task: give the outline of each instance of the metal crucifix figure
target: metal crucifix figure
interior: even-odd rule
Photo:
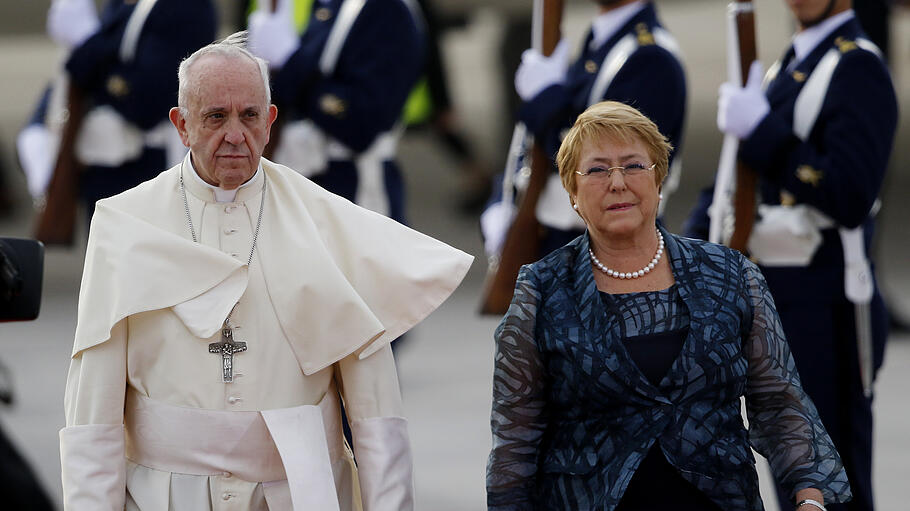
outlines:
[[[220,342],[210,343],[208,347],[210,353],[222,354],[223,383],[233,383],[233,355],[247,350],[247,343],[239,341],[235,342],[233,339],[233,331],[228,323],[228,319],[226,319],[222,328],[222,336]]]

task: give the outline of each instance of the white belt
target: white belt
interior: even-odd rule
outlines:
[[[400,137],[397,130],[382,133],[377,137],[367,150],[360,154],[355,153],[343,144],[333,139],[329,140],[326,146],[327,155],[330,160],[343,160],[367,158],[379,160],[390,160],[394,158],[396,154],[398,141]]]
[[[764,266],[807,266],[822,242],[821,229],[837,228],[842,244],[845,269],[845,295],[853,304],[869,304],[874,292],[874,286],[870,265],[865,253],[862,225],[852,229],[836,225],[835,221],[814,207],[802,204],[794,206],[782,206],[760,205],[759,212],[761,219],[755,225],[748,243],[749,252]],[[879,206],[877,200],[869,216],[874,216]]]
[[[86,165],[94,165],[116,167],[140,157],[145,147],[165,149],[167,153],[167,167],[181,160],[186,151],[173,125],[168,120],[164,120],[148,131],[144,131],[128,121],[111,106],[103,105],[88,112],[80,128],[75,147],[76,155],[79,161]]]
[[[126,442],[126,457],[135,463],[161,471],[200,475],[222,475],[228,472],[244,480],[254,482],[269,482],[287,479],[295,511],[307,509],[338,510],[339,506],[331,463],[344,455],[344,445],[340,435],[341,421],[336,392],[333,384],[319,404],[258,412],[237,412],[199,409],[169,405],[140,395],[132,388],[127,394],[125,412]]]
[[[329,137],[310,120],[301,120],[288,123],[283,129],[275,154],[274,160],[291,168],[303,175],[309,177],[325,172],[329,160],[359,160],[365,158],[382,161],[394,159],[396,153],[400,130],[393,130],[380,134],[367,150],[358,154],[340,142]]]
[[[307,177],[312,177],[323,173],[327,170],[329,161],[354,161],[358,175],[358,184],[355,201],[358,205],[384,215],[389,215],[391,211],[385,188],[383,162],[394,159],[402,130],[398,125],[391,130],[380,134],[364,152],[356,153],[342,143],[328,136],[310,120],[303,120],[290,123],[284,127],[273,159],[278,162],[287,166]]]
[[[536,205],[535,214],[539,222],[545,226],[565,230],[583,230],[585,226],[584,222],[578,214],[572,207],[568,193],[563,186],[559,175],[551,173]]]

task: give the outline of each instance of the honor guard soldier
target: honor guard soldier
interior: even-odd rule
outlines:
[[[758,261],[771,289],[804,386],[818,408],[821,417],[843,459],[855,499],[846,505],[832,504],[827,509],[872,510],[872,381],[882,361],[887,329],[887,314],[877,288],[868,253],[881,189],[894,138],[897,118],[897,104],[891,79],[877,47],[866,38],[851,8],[851,0],[786,0],[800,27],[787,53],[766,75],[766,89],[762,91],[760,63],[754,63],[747,86],[722,85],[717,119],[721,132],[741,138],[739,159],[759,175],[761,206],[747,247],[752,257]],[[782,504],[791,496],[780,495]],[[805,504],[799,511],[814,509]]]
[[[83,92],[85,104],[85,115],[80,120],[74,149],[76,160],[84,167],[78,177],[79,196],[86,203],[90,217],[96,200],[113,195],[151,178],[183,157],[185,150],[170,126],[168,112],[177,95],[177,83],[173,80],[172,71],[184,57],[212,40],[215,34],[215,10],[210,0],[110,0],[99,16],[94,12],[94,3],[87,0],[54,0],[48,15],[48,30],[53,38],[73,48],[64,67],[70,84]]]
[[[404,104],[422,71],[425,39],[422,18],[415,3],[408,0],[314,0],[304,32],[299,37],[292,21],[292,0],[278,0],[276,9],[271,13],[263,1],[249,19],[250,50],[270,63],[274,76],[274,101],[287,115],[281,126],[272,157],[275,161],[288,165],[327,189],[374,211],[404,223],[404,182],[394,158],[403,126],[399,122]]]
[[[551,158],[552,172],[536,207],[537,219],[544,228],[539,257],[544,255],[570,241],[583,231],[584,224],[573,209],[552,163],[563,136],[579,114],[591,105],[604,100],[619,101],[633,106],[654,121],[675,148],[670,157],[671,168],[664,196],[673,190],[679,177],[679,160],[674,158],[681,146],[687,96],[685,75],[677,43],[659,21],[654,3],[640,0],[595,0],[601,10],[593,21],[578,58],[569,66],[567,42],[562,41],[551,56],[545,57],[537,50],[525,51],[515,78],[516,91],[524,102],[518,113],[519,119]],[[480,219],[488,255],[499,254],[514,211],[511,202],[496,196]],[[510,156],[503,187],[511,187],[509,174],[517,171]],[[513,139],[511,154],[517,145]]]

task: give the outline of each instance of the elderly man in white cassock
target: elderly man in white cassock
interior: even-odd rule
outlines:
[[[290,169],[260,158],[278,109],[270,103],[267,64],[246,51],[243,32],[203,48],[186,59],[179,68],[179,106],[169,114],[189,152],[182,163],[135,188],[98,202],[91,226],[79,304],[78,321],[65,399],[67,425],[60,433],[64,498],[66,510],[408,510],[413,508],[411,453],[390,341],[418,323],[445,300],[463,278],[472,260],[468,255],[327,192]],[[341,432],[339,396],[343,399],[352,427],[357,467]]]

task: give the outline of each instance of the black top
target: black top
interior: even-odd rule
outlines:
[[[688,335],[688,313],[675,286],[661,291],[612,295],[605,293],[601,294],[609,316],[614,319],[625,318],[623,344],[637,367],[654,386],[658,387],[678,356]],[[635,472],[615,511],[667,509],[683,511],[721,511],[719,507],[693,485],[681,477],[678,471],[667,460],[660,447],[659,442],[655,442]],[[636,317],[636,321],[630,321],[632,316]]]

